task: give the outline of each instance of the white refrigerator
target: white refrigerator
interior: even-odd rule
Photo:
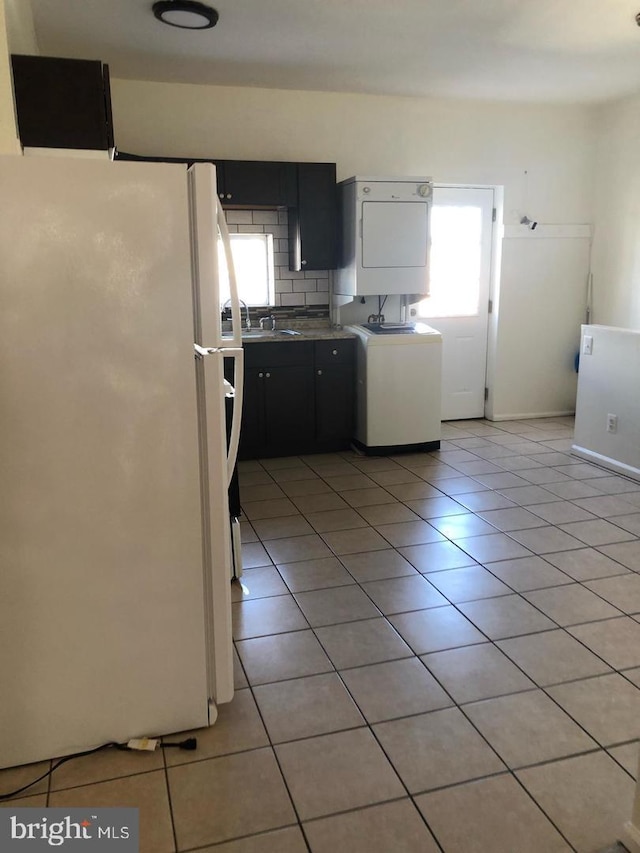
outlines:
[[[218,229],[227,232],[216,191],[214,166],[198,164],[190,170],[178,165],[0,156],[0,474],[0,768],[68,754],[108,742],[207,726],[215,722],[217,704],[231,701],[233,690],[230,587],[230,533],[227,488],[237,449],[241,408],[242,360],[239,305],[233,294],[234,335],[222,338],[218,285]],[[223,358],[236,359],[234,421],[228,448],[225,419]]]

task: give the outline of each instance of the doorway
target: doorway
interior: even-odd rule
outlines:
[[[411,306],[412,317],[424,320],[442,333],[443,341],[442,378],[442,421],[484,417],[490,287],[491,279],[495,190],[490,187],[435,186],[431,213],[429,274],[430,296]]]

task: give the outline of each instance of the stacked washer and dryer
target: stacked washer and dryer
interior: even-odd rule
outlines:
[[[440,447],[441,380],[442,338],[438,331],[423,323],[390,323],[375,315],[365,324],[344,327],[356,335],[358,342],[356,422],[355,444],[366,453],[377,454],[413,450],[432,450]],[[433,186],[428,178],[353,177],[339,184],[342,216],[342,260],[334,281],[334,293],[354,298],[396,295],[404,298],[405,304],[428,295],[429,228]]]

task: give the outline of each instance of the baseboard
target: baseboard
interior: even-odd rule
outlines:
[[[486,419],[495,422],[510,420],[518,420],[533,419],[574,416],[575,412],[574,410],[569,410],[565,411],[540,412],[530,413],[518,413],[512,414],[486,415]]]
[[[585,460],[634,480],[640,481],[640,468],[631,466],[578,445],[572,445],[571,449],[571,453],[576,456]]]

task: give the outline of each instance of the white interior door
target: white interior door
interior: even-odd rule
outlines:
[[[443,340],[442,365],[442,420],[449,420],[482,417],[484,413],[484,394],[486,370],[494,192],[492,188],[479,188],[435,186],[431,214],[430,295],[412,307],[416,314],[441,332]]]

